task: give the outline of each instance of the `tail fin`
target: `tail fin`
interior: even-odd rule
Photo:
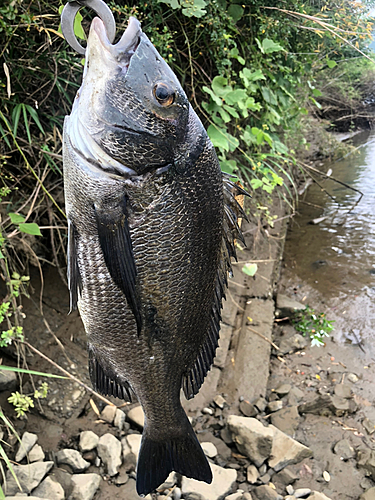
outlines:
[[[165,481],[171,471],[175,471],[187,477],[203,481],[209,484],[212,482],[212,472],[206,457],[185,414],[183,415],[186,422],[182,422],[184,433],[176,437],[171,436],[169,440],[159,441],[152,440],[148,435],[146,426],[144,430],[137,466],[137,475],[136,488],[139,495],[144,496],[153,491]]]

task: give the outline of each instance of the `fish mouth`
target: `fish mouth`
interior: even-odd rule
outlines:
[[[115,44],[111,44],[108,38],[104,23],[100,18],[97,17],[93,19],[88,40],[88,48],[90,48],[90,40],[97,38],[102,48],[114,58],[123,68],[127,70],[130,63],[130,59],[134,54],[140,42],[142,32],[140,23],[136,18],[132,17],[129,18],[128,25],[120,40]],[[97,37],[93,36],[94,32]]]

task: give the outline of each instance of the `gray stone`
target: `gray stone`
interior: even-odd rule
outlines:
[[[41,498],[51,500],[51,499],[56,500],[64,500],[65,496],[64,488],[60,484],[49,477],[46,477],[33,492],[33,496],[34,495]]]
[[[226,400],[221,395],[217,395],[214,399],[214,403],[221,409],[223,409],[225,404],[226,404]]]
[[[130,410],[127,414],[127,418],[133,423],[137,425],[138,427],[143,428],[144,426],[144,413],[142,408],[139,404],[139,406],[136,406]]]
[[[215,445],[216,448],[219,456],[225,460],[230,460],[232,456],[232,451],[223,441],[223,440],[218,438],[208,431],[204,432],[202,432],[198,434],[198,438],[200,442],[201,443],[206,442],[210,442]]]
[[[253,465],[249,465],[247,468],[247,482],[249,482],[251,484],[255,484],[257,481],[260,475],[257,468]]]
[[[279,484],[283,486],[290,485],[288,484],[292,484],[300,477],[288,468],[284,468],[279,472],[272,477],[272,479],[275,484]]]
[[[280,396],[281,397],[283,397],[287,395],[291,391],[292,387],[291,385],[287,383],[283,383],[276,388],[274,392]]]
[[[295,405],[301,401],[304,397],[304,392],[300,389],[297,387],[292,387],[288,395],[288,403],[291,405]]]
[[[125,470],[120,470],[119,474],[118,475],[115,479],[114,482],[117,486],[121,486],[127,483],[129,479],[129,477]]]
[[[355,457],[355,451],[353,448],[350,444],[348,440],[344,439],[337,442],[334,447],[334,453],[338,455],[343,460],[347,460]]]
[[[294,491],[294,496],[297,498],[304,498],[308,497],[311,493],[311,489],[307,488],[299,488]]]
[[[122,448],[121,443],[116,437],[111,434],[107,433],[100,437],[98,446],[97,448],[98,454],[101,459],[106,466],[109,476],[114,476],[117,474],[122,462],[121,457]]]
[[[290,337],[281,340],[278,353],[285,354],[292,353],[296,351],[302,350],[307,347],[308,343],[307,339],[301,335],[296,333]]]
[[[276,298],[276,305],[277,309],[279,309],[282,316],[289,316],[294,314],[295,312],[305,310],[306,306],[299,302],[294,299],[287,296],[279,293]]]
[[[289,465],[298,463],[304,459],[312,456],[312,451],[308,448],[285,434],[272,425],[269,426],[273,432],[273,440],[272,445],[271,458],[268,462],[269,466],[273,468],[277,472]]]
[[[44,451],[43,450],[41,446],[37,444],[36,443],[30,451],[28,457],[30,463],[41,461],[43,461],[45,457]]]
[[[294,491],[294,489],[292,485],[290,484],[288,485],[287,485],[285,489],[286,489],[286,491],[289,495],[293,495]]]
[[[136,459],[138,459],[139,449],[140,451],[141,440],[142,436],[139,434],[131,434],[126,437],[127,441],[132,453],[135,455]]]
[[[83,459],[82,455],[77,450],[69,449],[65,449],[60,451],[56,454],[56,460],[59,465],[63,464],[67,465],[71,468],[74,473],[82,472],[86,470],[90,465],[90,463]]]
[[[72,476],[73,490],[68,500],[92,500],[94,496],[100,485],[101,479],[100,475],[92,473],[87,474],[76,474]]]
[[[113,405],[106,405],[100,415],[101,419],[110,424],[112,424],[114,420],[117,408]]]
[[[213,443],[209,442],[201,442],[201,446],[206,456],[207,456],[210,458],[214,458],[218,453],[216,446]]]
[[[265,411],[267,404],[266,398],[260,397],[256,399],[253,404],[259,411],[260,412],[261,412]]]
[[[45,476],[54,465],[52,461],[46,462],[37,462],[25,465],[13,465],[13,470],[22,488],[23,492],[29,493],[38,486]],[[19,492],[19,488],[10,471],[11,470],[7,470],[6,476],[7,482],[6,480],[5,493],[7,495],[14,495]]]
[[[255,417],[258,413],[258,412],[254,405],[249,402],[250,401],[244,400],[240,402],[239,408],[240,410],[244,416],[249,417]]]
[[[357,406],[353,399],[348,399],[340,397],[335,394],[332,398],[332,410],[336,416],[342,416],[347,413],[353,413],[357,410]]]
[[[275,412],[281,410],[283,407],[283,402],[280,400],[276,400],[268,403],[268,410],[271,412]]]
[[[266,459],[271,455],[273,434],[271,429],[262,425],[257,419],[232,415],[230,415],[228,419],[228,426],[233,435],[233,439],[236,444],[239,452],[249,457],[252,462],[258,467],[262,465]]]
[[[375,451],[366,448],[359,450],[357,456],[357,463],[359,468],[362,468],[366,470],[374,481],[375,481]]]
[[[11,371],[5,370],[0,369],[0,392],[5,391],[13,391],[17,389],[18,385],[18,379],[16,373]]]
[[[243,498],[243,490],[237,490],[237,492],[231,494],[225,497],[225,500],[242,500]]]
[[[371,488],[362,494],[359,498],[359,500],[375,500],[375,487],[373,487]]]
[[[326,415],[331,413],[332,401],[332,397],[328,394],[318,395],[313,401],[302,403],[298,408],[299,414],[309,413],[319,415]]]
[[[27,432],[25,432],[22,437],[20,445],[15,457],[15,462],[20,462],[23,458],[27,457],[26,456],[33,447],[37,441],[39,437],[35,434]]]
[[[117,408],[116,410],[115,417],[113,422],[114,426],[120,430],[120,431],[123,429],[126,417],[124,412],[120,409]]]
[[[324,494],[319,492],[313,491],[311,495],[307,498],[310,500],[332,500]]]
[[[19,495],[15,495],[17,496],[7,496],[6,495],[5,500],[21,500],[19,499],[23,496],[27,497],[28,500],[45,500],[35,496]]]
[[[334,389],[335,395],[341,398],[348,399],[352,397],[352,390],[350,386],[346,384],[340,384],[342,383],[335,385]]]
[[[99,436],[97,436],[94,432],[89,430],[90,431],[84,431],[80,433],[80,437],[79,446],[82,452],[90,451],[96,448],[99,442]]]
[[[182,479],[182,487],[181,487],[183,498],[189,498],[195,494],[200,495],[201,500],[219,500],[225,498],[225,496],[232,492],[235,486],[237,477],[237,471],[230,469],[225,469],[214,464],[210,464],[213,475],[213,479],[210,485],[200,481],[184,477]]]
[[[362,422],[362,424],[368,434],[372,435],[375,431],[375,423],[369,419],[367,418],[365,418]]]
[[[278,428],[278,429],[292,437],[293,437],[298,427],[300,420],[300,418],[297,406],[292,406],[280,410],[272,414],[271,419],[272,424]]]
[[[347,380],[352,383],[354,384],[358,382],[359,379],[357,375],[353,373],[349,373],[347,377]]]
[[[270,474],[268,473],[266,473],[260,477],[259,480],[264,484],[266,484],[270,482],[271,478]]]
[[[276,490],[271,487],[266,485],[263,485],[256,488],[252,491],[252,495],[258,500],[282,500],[283,498],[282,496],[278,494]]]

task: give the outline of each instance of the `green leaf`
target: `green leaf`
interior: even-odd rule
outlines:
[[[231,4],[228,9],[228,15],[233,19],[235,23],[240,20],[243,15],[244,11],[244,9],[241,5],[235,4]]]
[[[213,90],[205,86],[203,86],[202,89],[204,91],[210,95],[212,99],[218,106],[222,106],[222,100],[215,94]]]
[[[251,186],[254,190],[259,188],[263,186],[263,181],[257,178],[252,178],[250,182]]]
[[[235,108],[232,107],[226,104],[224,104],[223,107],[229,114],[235,118],[239,118],[239,115],[235,109]]]
[[[24,122],[27,134],[28,139],[30,144],[31,144],[31,136],[29,128],[28,120],[27,115],[26,108],[24,104],[21,104],[23,114]]]
[[[214,146],[217,147],[224,149],[225,151],[229,151],[229,143],[225,133],[223,132],[213,125],[210,125],[207,130],[208,135]]]
[[[280,45],[267,38],[262,41],[262,43],[263,53],[268,54],[275,52],[282,51],[286,50]]]
[[[74,28],[73,26],[74,34],[75,34],[77,38],[79,38],[83,40],[86,40],[86,36],[81,23],[83,19],[82,14],[81,16],[80,12],[77,12],[77,13],[74,20]]]
[[[19,224],[24,222],[25,218],[25,217],[19,214],[13,213],[9,213],[9,217],[10,217],[12,223],[15,224]]]
[[[220,163],[221,170],[226,173],[231,174],[238,168],[237,166],[237,162],[234,160],[221,160]]]
[[[319,97],[323,95],[321,91],[317,89],[313,89],[313,94],[315,97]]]
[[[241,78],[250,81],[264,80],[266,79],[264,75],[260,69],[256,70],[255,72],[251,72],[248,68],[245,68],[239,73]]]
[[[21,104],[17,104],[14,108],[12,113],[13,131],[13,135],[16,136],[17,134],[17,132],[19,121],[21,110]]]
[[[33,119],[41,132],[44,136],[45,134],[44,130],[39,120],[38,114],[37,114],[36,110],[29,105],[25,105],[26,108]]]
[[[233,105],[237,103],[246,99],[247,98],[247,94],[245,90],[241,89],[237,89],[229,92],[226,94],[225,99],[226,103]]]
[[[253,276],[256,274],[258,267],[256,263],[246,263],[242,268],[242,270],[245,274],[249,276]]]
[[[327,60],[327,64],[330,69],[334,68],[337,64],[335,61],[331,60]]]
[[[42,236],[39,226],[35,223],[20,223],[19,226],[19,230],[24,233],[32,235],[35,235]]]
[[[217,96],[224,97],[230,92],[232,91],[232,89],[228,84],[228,80],[225,78],[220,76],[216,76],[213,80],[211,85],[213,90]]]
[[[220,109],[218,111],[220,115],[224,122],[225,123],[227,123],[231,121],[230,115],[222,108],[218,108]]]
[[[68,377],[57,375],[55,375],[51,373],[40,372],[21,368],[2,365],[0,365],[0,370],[7,371],[9,371],[19,373],[23,373],[32,375],[48,377],[50,378],[67,379]]]

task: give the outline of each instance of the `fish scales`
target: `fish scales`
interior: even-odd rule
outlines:
[[[196,395],[212,363],[218,341],[221,303],[231,256],[235,254],[234,241],[239,235],[235,198],[236,187],[222,175],[213,146],[174,75],[133,19],[117,46],[108,42],[102,22],[95,18],[90,31],[83,83],[64,128],[64,175],[66,206],[69,225],[68,277],[72,308],[78,306],[87,334],[90,376],[95,388],[103,393],[130,399],[134,393],[144,409],[145,423],[137,469],[137,491],[144,496],[161,484],[172,470],[209,483],[212,479],[210,467],[179,401],[182,386],[188,399]]]

